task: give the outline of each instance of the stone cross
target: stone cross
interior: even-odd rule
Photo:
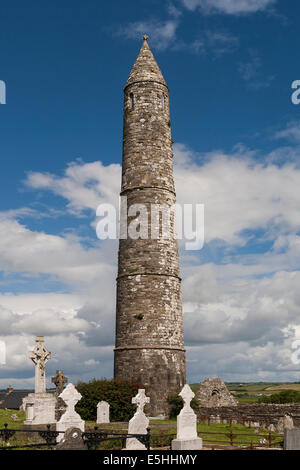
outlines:
[[[137,405],[137,410],[134,415],[129,422],[128,430],[128,434],[147,434],[147,429],[149,425],[149,420],[146,416],[144,412],[144,406],[148,403],[150,403],[150,398],[145,395],[145,389],[139,389],[137,395],[132,399],[132,403]],[[126,450],[146,450],[146,446],[135,438],[128,438],[126,441]]]
[[[60,419],[56,425],[56,431],[65,431],[70,428],[75,427],[79,428],[83,433],[85,424],[78,413],[74,410],[77,403],[82,397],[82,396],[77,390],[74,385],[70,383],[67,386],[59,396],[65,403],[67,407],[67,409]],[[63,437],[61,432],[57,438],[57,442],[60,442]]]
[[[177,417],[177,439],[172,440],[171,446],[172,450],[200,450],[202,447],[202,439],[198,438],[197,431],[197,417],[190,405],[191,401],[195,395],[188,384],[185,385],[179,395],[184,400],[184,405],[182,409]]]
[[[184,404],[184,409],[191,409],[190,403],[195,396],[194,392],[192,390],[188,384],[185,384],[185,385],[182,390],[179,394],[183,400]]]
[[[75,411],[75,407],[77,403],[82,397],[82,396],[77,390],[74,385],[70,383],[64,390],[60,395],[60,396],[66,404],[67,405],[67,409],[66,413],[71,414],[77,413]]]
[[[29,357],[35,365],[35,393],[38,394],[42,393],[46,393],[46,386],[45,367],[47,362],[51,357],[51,353],[46,348],[44,342],[44,336],[36,336],[36,345],[34,349],[29,352]]]
[[[137,411],[138,413],[142,413],[144,412],[144,408],[147,403],[150,403],[150,398],[145,395],[145,391],[144,389],[140,389],[139,388],[138,393],[135,397],[132,398],[132,404],[136,404],[137,406]]]
[[[56,397],[57,397],[62,393],[64,389],[64,385],[68,382],[68,378],[64,376],[62,370],[57,370],[56,373],[56,375],[52,377],[51,381],[55,384],[56,388]]]

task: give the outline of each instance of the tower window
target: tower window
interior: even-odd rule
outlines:
[[[130,98],[131,108],[134,109],[135,104],[134,95],[133,93],[130,93]]]
[[[161,100],[161,107],[164,111],[165,105],[165,99],[164,95],[162,95]]]

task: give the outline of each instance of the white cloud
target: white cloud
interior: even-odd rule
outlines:
[[[67,207],[71,213],[78,214],[87,209],[91,210],[95,212],[99,204],[103,202],[110,203],[116,203],[120,189],[121,167],[117,164],[113,164],[105,166],[99,161],[91,163],[87,163],[77,162],[73,163],[66,169],[63,177],[58,177],[53,174],[33,172],[29,173],[25,182],[28,187],[35,189],[48,190],[65,198],[68,202]]]
[[[46,372],[47,386],[52,388],[51,378],[55,373],[57,369],[62,369],[70,382],[75,384],[80,380],[87,381],[94,377],[112,377],[113,347],[103,347],[99,345],[96,347],[86,346],[76,334],[65,334],[48,336],[45,339],[46,346],[52,354],[51,360],[47,363]],[[0,367],[0,388],[5,388],[10,384],[16,388],[34,388],[34,366],[28,355],[28,351],[34,347],[34,337],[30,334],[18,334],[5,337],[7,349],[7,365]],[[90,363],[91,358],[96,358],[94,364]],[[4,338],[0,335],[0,339]]]
[[[271,163],[267,164],[257,162],[245,151],[230,156],[220,152],[216,152],[204,157],[204,164],[200,165],[192,162],[193,153],[189,153],[187,148],[178,144],[174,147],[175,159],[175,174],[178,203],[205,203],[205,236],[206,242],[219,239],[231,244],[245,244],[248,238],[244,230],[256,230],[261,228],[270,232],[298,231],[300,216],[300,194],[299,190],[300,170],[291,163],[279,167]]]
[[[218,269],[216,265],[213,270],[215,277],[211,277],[204,283],[200,284],[196,275],[188,277],[184,282],[186,337],[188,344],[227,343],[234,343],[242,341],[262,346],[268,342],[281,343],[286,336],[286,329],[289,324],[289,336],[293,337],[296,333],[295,326],[299,324],[300,298],[297,287],[300,279],[300,272],[279,272],[270,277],[243,280],[238,276],[230,282],[217,282]],[[205,265],[196,270],[204,277],[208,269]],[[213,285],[217,283],[217,290]]]
[[[134,22],[127,25],[119,29],[118,35],[125,35],[126,38],[141,39],[144,34],[148,34],[152,45],[158,49],[164,50],[171,44],[175,41],[176,36],[176,32],[179,25],[178,14],[176,19],[173,13],[173,18],[163,21],[158,20],[154,19]]]
[[[300,144],[300,122],[295,121],[288,123],[288,124],[285,129],[279,131],[275,134],[275,138],[280,139],[285,139],[294,143]]]
[[[234,152],[228,155],[220,151],[198,156],[181,143],[174,146],[177,199],[179,203],[205,203],[205,234],[206,242],[218,239],[231,244],[244,244],[248,239],[244,231],[262,228],[273,233],[275,229],[277,235],[283,229],[295,231],[299,228],[300,206],[300,194],[298,190],[300,171],[292,162],[280,167],[271,162],[261,163],[254,160],[255,153],[238,145]],[[69,207],[82,211],[86,209],[94,210],[100,202],[113,203],[117,209],[121,169],[119,165],[103,166],[99,161],[94,164],[78,164],[70,166],[62,178],[51,175],[46,175],[39,173],[31,173],[25,183],[35,189],[46,189],[65,198]],[[73,250],[76,249],[76,266],[81,266],[80,259],[92,273],[96,268],[95,255],[98,249],[89,251],[83,250],[79,242],[65,238],[30,232],[13,222],[6,222],[2,230],[11,232],[13,237],[8,244],[3,239],[3,260],[7,251],[14,240],[14,232],[16,240],[15,244],[23,253],[18,258],[19,265],[28,251],[24,246],[28,238],[28,244],[33,243],[35,252],[44,243],[55,250],[63,261],[60,271],[67,270],[69,265],[70,277],[74,261]],[[50,273],[51,259],[50,252],[45,271]],[[18,237],[22,237],[22,244],[18,243]],[[197,163],[197,158],[202,159],[202,163]],[[48,249],[43,256],[47,257]],[[231,191],[234,185],[236,191]],[[32,262],[40,263],[38,259]]]
[[[11,294],[11,293],[0,295],[0,305],[9,310],[14,311],[18,314],[28,314],[39,309],[42,305],[44,309],[48,309],[52,308],[55,310],[60,312],[64,315],[74,315],[78,309],[82,307],[82,295],[77,294],[56,293],[53,292],[49,293],[41,293]]]
[[[265,10],[269,7],[275,4],[277,0],[182,0],[182,2],[187,9],[194,11],[199,7],[205,14],[218,13],[232,14],[234,15],[255,13],[256,12]]]
[[[246,62],[240,63],[238,69],[243,79],[246,83],[249,88],[260,89],[269,87],[274,79],[274,75],[264,75],[263,70],[262,62],[256,51],[250,49],[249,52],[250,59]]]
[[[219,375],[227,379],[271,378],[286,377],[295,378],[297,371],[290,358],[292,340],[299,334],[300,302],[299,290],[300,238],[298,233],[300,218],[299,170],[291,163],[280,166],[270,162],[257,163],[255,152],[238,145],[230,156],[220,151],[202,155],[196,154],[183,145],[174,145],[175,158],[175,173],[178,201],[182,203],[204,203],[206,207],[206,248],[211,257],[209,261],[202,259],[202,252],[192,255],[185,253],[182,259],[185,335],[188,348],[188,375],[193,382],[206,375]],[[113,354],[117,244],[106,242],[86,249],[80,239],[34,231],[14,219],[18,213],[0,216],[0,269],[9,272],[24,273],[30,276],[48,275],[67,286],[64,293],[0,294],[0,339],[6,341],[8,350],[8,364],[0,369],[0,386],[27,384],[32,383],[33,367],[26,355],[27,347],[31,346],[36,332],[46,335],[47,345],[53,353],[53,359],[49,363],[49,376],[59,366],[72,381],[111,375]],[[118,200],[121,170],[119,165],[104,166],[99,161],[92,164],[77,163],[70,166],[62,176],[38,173],[30,173],[26,184],[33,189],[50,191],[65,199],[69,211],[76,215],[88,210],[92,220],[99,201],[112,202]],[[262,239],[271,243],[267,251],[241,254],[237,250],[249,240],[249,231],[263,229]],[[222,253],[220,260],[212,255],[216,245]]]
[[[111,264],[104,260],[104,256],[101,256],[101,248],[95,248],[85,249],[78,240],[72,238],[67,236],[63,237],[30,230],[25,226],[14,220],[8,219],[0,220],[0,269],[9,272],[29,273],[33,275],[42,274],[46,274],[54,276],[63,282],[72,283],[89,283],[96,279],[101,277],[105,271],[111,271]]]
[[[168,12],[170,16],[174,18],[178,18],[182,15],[182,11],[177,8],[173,3],[169,3],[168,8]]]
[[[182,46],[196,53],[203,53],[212,55],[216,56],[220,56],[226,53],[233,52],[239,44],[239,39],[228,32],[223,30],[212,30],[206,29],[201,32],[198,36],[198,38],[188,45]]]

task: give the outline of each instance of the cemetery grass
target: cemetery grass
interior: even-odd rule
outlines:
[[[151,436],[151,448],[169,448],[172,439],[176,437],[177,427],[176,420],[150,420]],[[230,434],[230,426],[227,424],[220,424],[212,423],[209,425],[203,422],[198,422],[197,426],[199,435],[203,440],[203,446],[220,444],[212,441],[226,441],[223,445],[229,445],[230,441],[229,437],[224,434]],[[252,443],[256,444],[264,437],[254,435],[254,428],[250,428],[240,425],[232,425],[233,434],[237,435],[233,442],[239,442],[239,445],[248,446]],[[17,410],[0,410],[0,429],[4,429],[4,424],[7,423],[9,429],[19,429],[25,418],[25,413]],[[10,442],[11,446],[19,446],[44,442],[36,435],[29,438],[28,435],[18,433]],[[98,425],[99,430],[108,430],[126,434],[128,429],[128,423],[111,423],[108,425]],[[103,442],[98,448],[104,450],[122,449],[125,445],[125,440],[115,439],[115,440]],[[93,430],[96,423],[92,422],[86,422],[86,430]],[[268,431],[261,429],[259,435],[265,435],[266,441],[268,437]],[[11,415],[17,415],[18,421],[12,420]],[[46,448],[43,447],[36,450],[43,450]],[[212,432],[216,434],[208,434]]]
[[[198,434],[203,440],[203,446],[230,446],[230,428],[229,424],[221,424],[212,423],[209,425],[204,422],[198,422],[197,427]],[[176,438],[177,430],[177,424],[176,420],[150,420],[151,438],[151,448],[155,449],[164,448],[169,448],[172,440]],[[265,438],[268,442],[269,431],[262,429],[259,430],[259,437],[254,433],[255,429],[246,427],[242,425],[232,425],[232,431],[235,436],[233,443],[236,445],[247,447],[251,445],[259,445],[259,441]],[[109,430],[115,432],[127,432],[128,427],[127,423],[111,423],[108,425],[98,425],[99,430]],[[98,448],[103,450],[122,449],[125,445],[125,441],[117,440],[102,443]],[[88,427],[92,430],[96,423],[89,422]],[[277,437],[276,442],[280,441]],[[270,433],[274,436],[276,434]]]
[[[4,424],[8,424],[8,428],[18,430],[22,425],[25,419],[25,412],[17,410],[0,409],[0,429],[4,429]],[[24,433],[17,433],[10,441],[10,446],[19,446],[40,443],[44,442],[39,436],[35,435],[31,437],[27,437]],[[11,419],[15,414],[19,419],[17,420]],[[0,439],[0,447],[4,444]],[[39,449],[41,450],[47,449],[43,447]],[[21,447],[20,450],[24,450]]]
[[[0,409],[0,429],[4,429],[4,424],[8,423],[8,428],[13,429],[19,429],[20,427],[23,423],[25,419],[25,412],[17,410]],[[15,420],[11,418],[15,414],[18,418],[19,419],[15,421]]]
[[[258,445],[260,440],[265,437],[266,441],[270,432],[263,429],[259,429],[259,437],[254,433],[255,429],[243,426],[238,424],[230,426],[229,424],[217,423],[212,423],[209,425],[205,422],[201,421],[197,423],[197,429],[198,435],[202,438],[204,447],[207,445],[210,446],[217,445],[230,446],[230,431],[232,430],[233,435],[235,436],[233,441],[235,445],[244,446],[246,447],[252,445]],[[170,420],[166,422],[173,427],[169,430],[169,434],[173,437],[170,439],[165,438],[166,445],[169,445],[170,440],[175,438],[177,425],[176,420],[172,421]],[[157,444],[159,441],[159,434],[162,434],[160,430],[153,428],[153,439]],[[158,422],[151,421],[154,424]],[[157,437],[154,435],[157,434]]]

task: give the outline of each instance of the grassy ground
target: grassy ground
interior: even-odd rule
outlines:
[[[199,422],[197,426],[198,435],[202,438],[204,447],[212,447],[220,445],[225,446],[229,446],[231,442],[230,437],[231,431],[233,435],[233,444],[242,446],[259,445],[259,441],[265,439],[267,443],[269,439],[269,432],[262,429],[259,430],[259,437],[254,428],[250,428],[240,425],[234,425],[230,428],[229,424],[207,424],[203,422]],[[175,438],[177,433],[177,424],[176,420],[150,420],[151,438],[151,448],[166,448],[170,446],[171,440]],[[128,423],[111,423],[108,425],[101,425],[98,429],[126,433],[128,428]],[[123,448],[125,443],[117,441],[103,443],[100,448],[105,449],[113,448],[118,449]],[[272,436],[277,443],[283,439],[283,436],[278,436],[277,434],[271,433]],[[88,427],[92,430],[96,423],[88,423]]]
[[[19,429],[20,427],[23,423],[25,419],[25,412],[20,411],[16,410],[6,410],[0,409],[0,429],[4,428],[4,424],[6,423],[8,424],[8,428],[13,429]],[[16,421],[10,417],[14,415],[15,415],[20,419]]]
[[[223,445],[230,445],[230,430],[234,436],[233,441],[235,445],[250,446],[251,443],[258,445],[260,440],[265,439],[268,441],[268,432],[264,430],[259,430],[259,437],[255,433],[255,429],[246,427],[241,425],[233,425],[231,429],[228,424],[207,424],[203,422],[199,422],[197,426],[199,435],[203,440],[204,447],[208,446]],[[177,426],[176,420],[150,420],[151,438],[151,448],[169,448],[172,439],[176,438]],[[4,428],[4,423],[8,423],[9,429],[18,429],[23,423],[25,416],[23,412],[11,410],[0,410],[0,429]],[[29,444],[43,442],[37,435],[29,436],[23,433],[18,433],[10,442],[11,446]],[[108,430],[126,434],[128,429],[128,423],[112,423],[97,427],[101,430]],[[126,441],[118,440],[114,440],[101,443],[100,449],[120,449],[124,447]],[[95,423],[86,422],[86,431],[93,430]],[[10,416],[17,415],[20,420],[15,422]],[[276,442],[280,441],[282,437],[272,434],[276,438]]]
[[[4,424],[8,424],[8,429],[18,430],[22,425],[25,419],[25,412],[20,411],[16,410],[6,410],[0,409],[0,429],[4,429]],[[21,431],[11,438],[9,442],[10,446],[19,446],[26,445],[35,444],[39,443],[44,444],[44,440],[40,437],[39,437],[37,433],[33,433],[29,435]],[[0,440],[0,446],[5,445],[5,442]],[[44,446],[39,450],[47,450]],[[14,420],[15,416],[17,416],[18,420]],[[20,450],[24,450],[21,447]]]

